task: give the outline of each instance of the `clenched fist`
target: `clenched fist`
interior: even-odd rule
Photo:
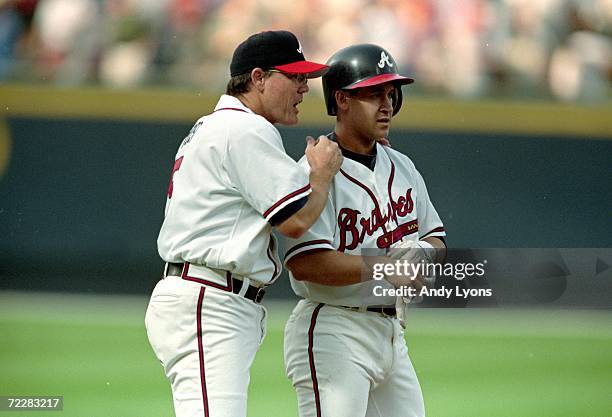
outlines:
[[[319,182],[329,184],[342,165],[343,157],[337,143],[330,140],[325,136],[322,135],[316,140],[308,135],[307,140],[307,145],[305,153],[311,169],[311,185],[315,185]]]

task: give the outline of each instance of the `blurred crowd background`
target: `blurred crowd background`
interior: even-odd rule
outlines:
[[[612,0],[301,0],[293,1],[263,0],[0,0],[0,82],[32,82],[65,86],[100,85],[116,88],[159,86],[220,93],[228,80],[228,64],[234,48],[250,34],[267,29],[289,29],[298,35],[308,59],[325,62],[333,52],[350,44],[368,42],[376,43],[388,49],[400,64],[400,70],[417,78],[412,93],[466,98],[502,97],[548,99],[592,103],[609,102],[612,77]]]

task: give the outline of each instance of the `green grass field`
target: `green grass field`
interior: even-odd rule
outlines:
[[[612,417],[612,312],[580,311],[543,311],[484,309],[450,310],[415,309],[411,315],[407,337],[412,359],[421,381],[429,417]],[[147,299],[143,297],[73,296],[0,292],[0,395],[64,395],[64,410],[50,415],[85,417],[165,417],[173,415],[170,390],[162,371],[147,342],[143,321]],[[295,396],[283,370],[282,328],[292,305],[279,303],[269,303],[270,318],[267,337],[253,367],[249,399],[249,417],[297,416]],[[46,415],[42,412],[0,412],[0,417]]]

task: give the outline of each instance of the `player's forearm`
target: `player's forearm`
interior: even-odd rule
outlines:
[[[447,248],[444,242],[440,239],[436,237],[427,237],[422,240],[432,245],[436,249],[435,254],[436,252],[436,257],[435,262],[443,262],[446,258]]]
[[[298,211],[282,223],[277,226],[277,230],[285,236],[295,239],[301,237],[317,220],[321,214],[327,203],[330,184],[330,180],[320,179],[311,175],[311,192],[308,196],[307,203]]]
[[[333,250],[325,250],[316,252],[308,252],[297,255],[287,262],[287,267],[292,273],[295,279],[302,281],[308,281],[324,285],[335,286],[343,286],[355,284],[372,279],[372,271],[371,265],[376,262],[383,262],[388,261],[388,258],[380,257],[365,257],[347,254]]]

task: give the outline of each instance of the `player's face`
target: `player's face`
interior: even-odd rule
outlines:
[[[385,83],[379,85],[357,89],[349,94],[349,103],[348,120],[352,126],[354,131],[368,140],[376,140],[387,137],[389,132],[393,110],[393,98],[396,93],[394,84],[389,83]]]
[[[285,125],[293,125],[298,123],[298,105],[302,102],[303,96],[309,91],[308,80],[305,75],[299,74],[289,74],[272,71],[266,81],[266,88],[264,94],[265,117],[268,121]]]

